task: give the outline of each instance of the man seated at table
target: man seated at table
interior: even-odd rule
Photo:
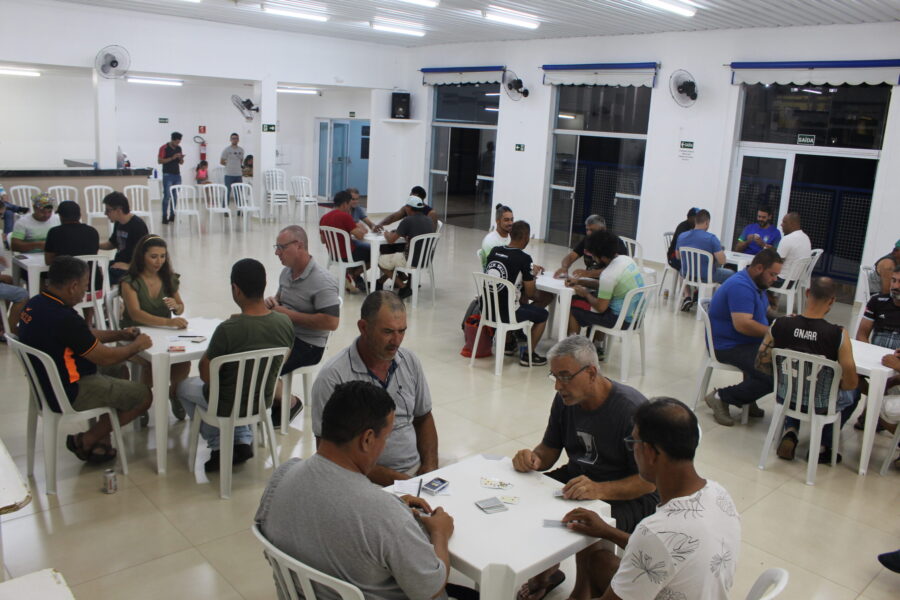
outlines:
[[[585,269],[576,269],[571,273],[571,277],[594,279],[598,278],[603,267],[586,249],[587,238],[599,231],[607,231],[606,223],[603,217],[593,213],[585,221],[585,235],[581,240],[563,259],[560,268],[555,271],[554,278],[565,278],[569,276],[569,269],[579,257],[584,257]],[[615,235],[617,251],[619,255],[628,255],[627,249],[624,242]]]
[[[625,438],[632,433],[632,423],[635,412],[648,401],[640,392],[631,387],[608,379],[600,372],[598,360],[591,342],[580,336],[570,336],[555,345],[548,354],[556,391],[543,439],[537,447],[518,451],[513,460],[513,467],[519,472],[544,471],[554,467],[564,448],[569,462],[545,475],[565,484],[562,497],[569,500],[603,500],[610,504],[612,516],[621,530],[630,533],[644,517],[653,513],[659,498],[653,484],[640,478],[633,454],[626,446]],[[566,578],[557,565],[530,580],[519,592],[519,599],[540,599]]]
[[[805,275],[795,271],[798,266],[798,261],[811,257],[812,253],[811,242],[807,234],[803,231],[800,214],[795,211],[786,213],[782,220],[781,227],[785,234],[778,245],[778,253],[783,259],[782,274],[771,287],[782,287],[786,279],[797,279]]]
[[[25,214],[29,212],[29,208],[17,206],[11,202],[7,193],[2,184],[0,184],[0,217],[3,223],[3,237],[4,247],[8,247],[6,240],[6,236],[13,231],[17,214]]]
[[[384,486],[391,485],[396,480],[406,479],[435,470],[438,465],[438,438],[432,411],[431,396],[422,365],[414,353],[401,347],[407,328],[406,308],[402,300],[391,291],[375,291],[363,301],[360,320],[356,323],[361,334],[350,346],[340,351],[322,367],[312,387],[312,429],[317,438],[321,437],[323,412],[338,384],[350,381],[363,381],[378,384],[388,392],[396,405],[396,418],[393,423],[393,429],[384,452],[367,476],[375,483]]]
[[[371,382],[348,381],[331,389],[320,416],[317,451],[308,459],[293,458],[276,469],[263,495],[254,520],[262,533],[278,549],[306,565],[358,587],[367,598],[407,598],[419,600],[443,597],[450,570],[448,542],[453,532],[453,519],[440,507],[432,509],[425,500],[411,496],[395,497],[370,484],[370,480],[399,420],[403,419],[389,393]]]
[[[330,253],[339,255],[343,261],[363,261],[366,267],[356,267],[347,270],[345,286],[346,290],[352,293],[363,293],[367,290],[362,274],[369,263],[370,253],[370,247],[367,243],[361,244],[366,232],[365,227],[355,222],[351,215],[351,194],[346,191],[340,191],[335,194],[333,201],[333,209],[321,217],[319,225],[338,229],[347,232],[350,238],[350,247],[351,257],[346,257],[346,249],[341,241],[337,242],[338,248],[330,248]],[[319,231],[322,244],[329,244],[324,232]]]
[[[676,246],[679,236],[683,233],[694,229],[695,222],[694,218],[696,214],[700,209],[696,208],[691,208],[687,213],[686,219],[678,224],[675,229],[667,251],[667,261],[670,266],[680,271],[681,267],[681,263],[676,253]]]
[[[280,373],[284,375],[304,366],[314,365],[321,361],[330,332],[339,328],[340,300],[338,293],[338,284],[334,276],[318,264],[309,252],[307,235],[304,229],[297,225],[291,225],[281,230],[276,238],[275,251],[284,267],[279,277],[279,288],[276,295],[265,300],[266,308],[287,315],[294,325],[294,338],[291,352]],[[272,410],[272,421],[276,427],[281,425],[281,383],[279,382]],[[302,400],[292,395],[289,422],[297,416],[303,407]]]
[[[151,390],[145,385],[122,378],[124,361],[153,345],[150,337],[135,328],[120,330],[92,330],[73,307],[82,301],[88,288],[89,270],[85,262],[74,257],[59,256],[52,263],[47,274],[45,291],[28,301],[21,315],[19,326],[19,338],[22,343],[48,354],[54,362],[68,400],[76,411],[102,407],[115,408],[120,424],[124,425],[146,413],[152,402]],[[81,460],[97,464],[116,459],[117,452],[110,443],[111,422],[105,414],[87,431],[66,437],[66,447]],[[36,365],[50,408],[59,413],[59,406],[42,368]],[[125,345],[105,345],[121,341],[131,342]]]
[[[15,285],[10,275],[0,274],[0,299],[4,300],[7,304],[7,312],[9,326],[11,331],[0,333],[0,338],[5,339],[2,334],[7,333],[17,334],[19,317],[28,299],[28,293],[27,289],[21,286]],[[7,257],[0,253],[0,271],[3,271],[8,265]]]
[[[891,274],[891,280],[888,294],[877,294],[867,301],[865,310],[856,335],[857,340],[870,343],[894,350],[900,347],[900,266],[895,266]]]
[[[760,371],[771,375],[779,365],[773,365],[772,354],[773,349],[783,349],[806,353],[840,363],[842,372],[836,408],[840,415],[840,428],[844,425],[855,409],[859,398],[857,373],[850,339],[843,327],[827,322],[825,318],[836,300],[837,285],[832,279],[825,277],[813,278],[806,292],[807,302],[802,314],[780,317],[773,322],[758,352],[756,367]],[[799,440],[799,420],[785,416],[781,440],[776,455],[783,460],[793,460]],[[816,412],[824,412],[828,405],[830,388],[834,373],[830,370],[818,374],[814,400]],[[821,447],[816,449],[819,464],[831,464],[832,440],[832,424],[826,424],[821,435]],[[784,403],[787,380],[782,376],[777,393],[777,402]],[[797,395],[797,390],[793,389],[792,401]],[[837,454],[837,462],[841,462],[841,455]]]
[[[422,200],[424,206],[422,212],[432,220],[434,232],[436,231],[439,219],[437,211],[426,203],[427,193],[423,187],[419,186],[414,186],[410,192],[410,196],[415,196]],[[401,220],[406,216],[405,205],[399,209],[383,218],[376,226],[375,232],[381,232],[388,225]]]
[[[871,295],[880,294],[884,295],[889,294],[892,274],[895,268],[900,266],[900,240],[899,238],[891,252],[875,261],[869,283]]]
[[[508,245],[493,247],[487,258],[485,273],[510,281],[516,288],[516,298],[513,305],[516,306],[515,321],[529,321],[533,323],[531,334],[532,351],[530,365],[527,346],[520,349],[518,342],[514,336],[506,342],[505,355],[511,355],[519,351],[519,362],[521,366],[541,366],[547,363],[546,358],[537,354],[536,349],[541,338],[549,315],[547,309],[534,303],[538,293],[535,282],[535,276],[541,268],[533,264],[531,256],[524,251],[530,240],[530,225],[524,221],[517,221],[512,225]],[[507,313],[506,290],[502,289],[499,294],[499,309],[501,321],[511,322]]]
[[[377,226],[369,218],[365,207],[360,205],[360,194],[358,189],[354,187],[351,187],[346,190],[351,196],[351,215],[355,223],[363,222],[369,229],[374,231]]]
[[[706,209],[698,210],[694,217],[694,228],[681,234],[678,238],[675,254],[681,265],[681,274],[686,275],[688,266],[682,259],[681,248],[691,248],[705,251],[711,254],[715,261],[712,270],[712,278],[714,283],[722,284],[736,272],[722,266],[726,261],[724,250],[719,238],[714,234],[708,231],[711,219],[710,213]],[[707,257],[700,257],[697,265],[692,267],[699,270],[700,281],[707,283]],[[681,310],[688,311],[694,304],[694,296],[691,290],[686,285]]]
[[[414,266],[419,264],[423,257],[416,255],[410,257],[409,254],[414,238],[425,234],[434,233],[434,223],[425,213],[426,207],[423,201],[417,196],[409,196],[405,209],[406,215],[395,230],[384,232],[385,241],[389,244],[395,244],[402,238],[406,241],[402,250],[386,253],[383,248],[378,262],[381,272],[380,282],[382,286],[389,281],[393,281],[392,287],[402,299],[412,295],[412,291],[408,277],[394,279],[394,272],[398,267]]]
[[[99,250],[99,232],[91,226],[80,222],[81,210],[77,202],[65,201],[59,204],[57,211],[61,224],[49,230],[46,239],[45,250],[45,260],[47,265],[51,264],[54,258],[59,255],[77,256],[88,255],[96,255]]]
[[[140,241],[149,231],[144,221],[138,216],[131,213],[129,202],[126,196],[119,192],[112,192],[103,198],[104,212],[113,225],[113,230],[109,239],[100,244],[100,249],[107,250],[117,250],[109,267],[110,285],[116,285],[126,275],[133,256],[134,251]]]
[[[484,268],[487,262],[487,258],[493,248],[499,246],[506,246],[509,242],[511,229],[514,222],[513,212],[511,208],[500,203],[495,206],[495,228],[483,237],[479,254],[481,261],[482,268]]]
[[[882,365],[894,370],[894,374],[891,380],[895,383],[887,391],[883,400],[882,413],[886,419],[879,419],[879,425],[884,427],[894,433],[897,426],[900,425],[900,381],[896,378],[900,377],[900,349],[896,349],[893,353],[882,356]],[[894,553],[893,559],[899,562],[893,563],[900,566],[900,549]],[[894,461],[893,465],[895,469],[900,469],[900,455]],[[896,572],[900,572],[896,569],[892,569]]]
[[[755,255],[764,249],[775,249],[778,245],[781,238],[781,234],[775,225],[770,223],[773,213],[767,205],[760,205],[757,211],[757,221],[744,227],[735,246],[735,251]]]
[[[755,256],[749,267],[730,278],[715,292],[709,306],[709,316],[716,359],[720,362],[735,366],[741,370],[744,378],[741,383],[723,388],[714,389],[705,397],[705,401],[712,410],[715,421],[724,426],[733,426],[734,422],[729,413],[729,404],[741,407],[750,404],[749,417],[762,418],[765,412],[757,406],[756,401],[772,391],[772,375],[757,370],[755,363],[760,344],[767,333],[769,324],[767,314],[769,304],[766,291],[774,282],[781,271],[781,258],[773,249],[765,249]]]
[[[626,441],[642,479],[657,486],[660,501],[655,513],[644,518],[631,535],[605,522],[597,513],[578,507],[562,517],[570,530],[604,540],[578,553],[576,560],[578,575],[570,599],[631,600],[667,599],[674,600],[726,600],[733,585],[741,544],[741,521],[734,502],[725,488],[717,482],[702,478],[696,471],[693,461],[699,442],[699,426],[695,414],[683,403],[672,398],[659,397],[641,406],[634,413],[634,425]],[[624,550],[621,559],[614,555],[610,542]]]
[[[263,298],[266,285],[265,267],[256,259],[246,258],[236,262],[231,269],[231,296],[241,311],[217,326],[209,342],[208,348],[199,362],[199,376],[186,379],[178,385],[177,396],[187,414],[193,418],[195,406],[206,409],[209,405],[210,362],[217,357],[249,351],[291,346],[294,339],[293,327],[288,316],[268,309]],[[218,416],[229,416],[232,411],[237,380],[237,365],[225,364],[219,372]],[[250,426],[235,427],[232,460],[233,465],[241,463],[253,457],[253,432]],[[204,465],[206,472],[218,471],[220,467],[220,449],[218,428],[201,421],[200,434],[207,443],[211,451],[210,459]],[[271,367],[264,390],[266,405],[271,404],[282,360],[278,359]],[[244,397],[242,401],[249,405],[251,399]],[[248,387],[250,382],[245,379],[243,386]]]
[[[60,224],[59,217],[53,213],[55,200],[45,193],[33,195],[31,199],[32,207],[31,213],[24,216],[16,221],[10,237],[10,247],[13,253],[21,252],[28,253],[44,251],[46,237],[50,229]]]

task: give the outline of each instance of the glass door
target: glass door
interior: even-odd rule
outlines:
[[[553,168],[548,211],[547,232],[546,238],[547,242],[571,247],[574,221],[574,204],[576,175],[578,158],[578,136],[557,134],[554,139]]]
[[[768,206],[772,211],[774,224],[778,226],[783,215],[787,210],[787,202],[781,201],[789,196],[791,183],[790,178],[793,168],[793,153],[765,152],[752,149],[743,149],[738,153],[736,167],[739,174],[732,182],[731,200],[729,204],[729,217],[725,219],[726,229],[723,236],[723,245],[728,245],[728,239],[731,243],[730,248],[734,247],[745,226],[756,221],[757,209],[761,206]],[[713,215],[713,224],[717,216]]]
[[[447,219],[447,189],[449,161],[450,139],[451,128],[434,126],[432,130],[432,144],[429,174],[429,183],[430,205],[436,209],[445,223]]]
[[[327,120],[317,120],[318,126],[317,132],[318,138],[317,146],[318,150],[317,186],[317,196],[320,198],[328,198],[329,164],[330,166],[330,122]]]
[[[349,135],[350,125],[349,121],[332,121],[331,150],[331,169],[330,186],[328,197],[331,198],[338,191],[348,188],[348,173],[350,161],[349,146]]]
[[[488,230],[492,222],[492,204],[496,130],[473,127],[434,126],[433,131],[430,177],[432,201],[446,223],[464,227]]]

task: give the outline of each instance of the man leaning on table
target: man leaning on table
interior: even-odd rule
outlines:
[[[565,484],[562,497],[571,500],[603,500],[610,504],[612,516],[621,530],[631,532],[644,517],[653,513],[659,499],[653,484],[641,478],[633,455],[626,446],[625,438],[631,434],[633,417],[638,408],[647,402],[646,398],[634,388],[610,380],[601,374],[594,345],[583,336],[573,335],[557,343],[548,354],[556,391],[543,439],[533,450],[521,449],[513,459],[513,467],[520,472],[548,470],[555,464],[565,449],[569,462],[545,475]],[[563,581],[565,577],[557,565],[526,582],[517,596],[522,600],[541,598]]]
[[[19,337],[22,343],[48,354],[54,363],[68,399],[75,411],[107,406],[116,410],[120,424],[125,425],[146,412],[152,403],[151,391],[146,385],[121,378],[123,362],[153,345],[151,339],[136,328],[111,331],[92,330],[73,307],[83,300],[88,287],[89,269],[85,261],[69,256],[59,256],[49,267],[44,291],[30,300],[20,316]],[[111,422],[105,414],[88,431],[67,436],[66,447],[81,460],[93,463],[101,463],[115,459],[117,453],[110,443]],[[58,412],[59,408],[46,376],[40,367],[36,367],[51,409]],[[120,341],[131,342],[125,345],[105,345]]]
[[[22,217],[16,221],[10,237],[10,247],[13,252],[43,252],[45,245],[45,240],[50,229],[61,224],[59,217],[53,213],[55,200],[45,193],[31,196],[32,212]]]
[[[433,509],[423,499],[410,496],[396,497],[370,484],[372,473],[392,434],[397,417],[395,402],[382,386],[363,381],[350,381],[337,385],[331,390],[321,413],[316,454],[307,459],[291,459],[277,469],[264,492],[255,520],[264,536],[282,551],[309,566],[360,588],[366,598],[429,600],[433,598],[446,598],[445,588],[450,570],[449,539],[454,531],[453,519],[440,507]]]
[[[660,501],[655,513],[643,519],[631,535],[608,524],[596,513],[582,508],[573,509],[563,519],[571,530],[611,542],[625,550],[620,560],[605,542],[599,542],[579,553],[577,559],[578,575],[571,599],[630,600],[670,599],[697,600],[727,600],[732,587],[741,544],[741,522],[734,503],[727,491],[719,483],[699,477],[692,462],[699,442],[699,429],[696,416],[686,405],[672,398],[656,398],[636,409],[633,429],[626,440],[642,479],[655,485],[659,491]]]
[[[757,211],[757,221],[744,227],[739,237],[734,249],[739,252],[755,255],[765,249],[776,249],[781,239],[781,232],[770,222],[773,212],[768,206],[761,204]],[[765,193],[760,197],[765,201]]]
[[[403,301],[391,291],[376,291],[367,296],[362,305],[360,319],[357,324],[361,335],[349,346],[340,351],[323,366],[312,387],[312,429],[318,440],[322,436],[324,411],[336,387],[348,381],[363,381],[378,385],[388,392],[396,405],[396,412],[392,432],[385,449],[368,475],[372,482],[383,486],[435,470],[438,465],[438,438],[432,411],[431,398],[423,367],[417,356],[401,346],[407,329],[406,310]]]

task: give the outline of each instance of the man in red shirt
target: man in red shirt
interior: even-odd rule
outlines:
[[[363,240],[366,230],[362,225],[354,222],[351,212],[351,194],[346,191],[339,191],[333,199],[334,209],[324,215],[320,220],[320,227],[324,226],[331,227],[345,231],[350,235],[351,245],[351,260],[356,261],[364,261],[367,269],[369,267],[370,247],[366,244],[358,244],[355,240]],[[365,282],[362,276],[363,268],[357,267],[347,271],[347,280],[345,284],[346,289],[352,293],[366,292]],[[345,248],[342,244],[334,251],[343,259],[347,259]],[[323,244],[327,244],[324,234],[320,232],[320,237]]]

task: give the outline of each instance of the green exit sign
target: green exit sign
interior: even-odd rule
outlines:
[[[683,149],[693,149],[694,147],[694,142],[690,141],[681,141],[680,144],[680,148]]]
[[[263,124],[262,127],[262,131],[265,132],[275,132],[276,130],[276,125],[274,124]]]
[[[169,123],[169,119],[168,118],[161,117],[157,119],[160,124],[164,124]]]
[[[525,150],[525,145],[523,144],[515,144],[515,151],[522,152]]]
[[[815,134],[797,134],[797,145],[815,145]]]
[[[349,111],[349,117],[351,118],[355,118],[356,114],[356,112],[354,111]]]

